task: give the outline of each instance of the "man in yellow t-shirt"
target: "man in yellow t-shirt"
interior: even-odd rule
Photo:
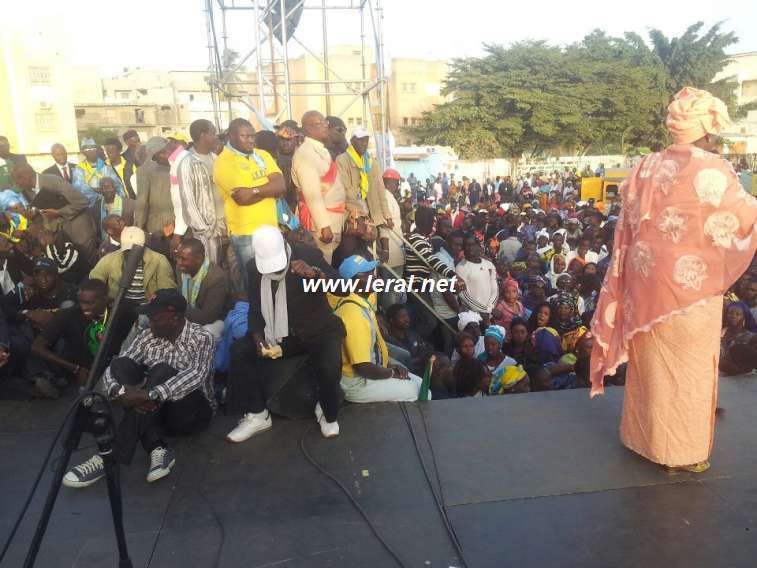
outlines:
[[[339,273],[344,280],[358,280],[357,291],[338,301],[335,308],[335,313],[343,322],[346,332],[342,345],[342,371],[341,386],[347,400],[356,403],[391,401],[416,401],[423,380],[400,365],[389,365],[388,347],[381,335],[374,310],[368,300],[370,289],[366,284],[370,275],[374,275],[377,262],[367,260],[359,255],[353,255],[344,260],[340,266]]]
[[[246,265],[253,258],[252,235],[256,229],[264,225],[278,226],[277,207],[277,199],[284,195],[286,188],[283,176],[273,157],[268,152],[254,149],[254,129],[247,119],[238,118],[231,121],[228,131],[229,141],[224,150],[215,162],[213,168],[213,178],[224,201],[224,208],[231,244],[234,249],[242,273],[246,281],[247,274]]]

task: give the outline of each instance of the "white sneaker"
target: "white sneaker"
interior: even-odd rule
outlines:
[[[326,421],[325,417],[322,417],[318,422],[320,426],[321,432],[324,438],[331,438],[335,437],[339,435],[339,425],[337,421],[331,422]]]
[[[238,424],[232,431],[228,433],[226,437],[227,441],[237,443],[245,441],[257,434],[272,428],[272,421],[268,409],[258,413],[247,413],[243,415]]]
[[[339,435],[339,426],[337,421],[331,422],[327,422],[319,402],[315,405],[315,417],[321,429],[322,434],[324,438],[332,438]]]

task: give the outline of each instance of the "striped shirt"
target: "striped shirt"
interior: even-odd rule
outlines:
[[[413,246],[407,248],[406,253],[405,270],[404,275],[406,279],[411,276],[425,279],[431,277],[431,271],[428,266],[429,265],[440,275],[446,278],[452,278],[456,276],[455,270],[451,269],[435,255],[429,240],[426,236],[414,232],[409,235],[408,242]]]
[[[211,334],[197,324],[186,321],[183,330],[175,341],[155,337],[149,328],[141,332],[121,356],[130,358],[137,363],[150,368],[164,362],[178,371],[162,384],[154,387],[161,401],[178,401],[200,388],[213,409],[216,407],[213,383],[213,364],[215,348],[215,341]],[[115,391],[114,386],[120,386],[112,375],[109,367],[103,375],[103,381],[107,393]]]
[[[132,300],[136,300],[144,303],[145,298],[144,275],[144,264],[141,260],[135,272],[132,280],[125,293],[125,299]]]

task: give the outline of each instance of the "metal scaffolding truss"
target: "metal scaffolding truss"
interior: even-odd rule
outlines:
[[[250,109],[261,124],[269,126],[284,119],[299,118],[292,116],[292,98],[299,96],[324,96],[326,114],[340,115],[362,98],[362,124],[372,124],[375,134],[387,132],[387,103],[383,35],[383,11],[379,0],[204,0],[205,5],[209,58],[209,83],[216,125],[220,128],[232,118],[232,102],[238,101]],[[360,21],[361,59],[360,79],[340,76],[329,64],[329,42],[328,25],[329,15],[336,11],[354,14]],[[228,19],[241,11],[252,15],[251,44],[231,66],[223,55],[229,51]],[[324,78],[317,80],[298,80],[290,78],[290,62],[288,45],[291,41],[320,63]],[[308,19],[316,15],[320,12],[322,28],[322,44],[316,47],[301,41],[292,25],[291,19]],[[342,99],[351,96],[344,109],[334,107],[333,96]],[[298,85],[308,85],[306,93],[292,88]],[[371,63],[375,63],[376,79],[371,78]],[[309,91],[315,86],[320,87],[317,92]],[[373,54],[374,60],[369,62],[369,52]]]

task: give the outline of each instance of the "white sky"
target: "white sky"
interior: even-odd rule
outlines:
[[[679,35],[691,23],[701,19],[708,25],[725,19],[725,28],[736,32],[741,41],[730,52],[757,51],[757,34],[753,25],[757,20],[757,2],[753,0],[673,0],[627,0],[621,3],[602,0],[552,0],[509,2],[498,0],[383,0],[386,57],[424,57],[442,59],[480,54],[482,42],[505,43],[531,38],[562,44],[576,41],[596,27],[616,36],[625,31],[635,31],[643,35],[650,27],[657,27],[668,35]],[[203,0],[78,0],[72,3],[55,0],[28,0],[14,3],[11,18],[31,28],[46,21],[62,28],[68,35],[70,61],[76,65],[97,65],[105,75],[116,75],[125,67],[204,69],[209,64]],[[359,19],[331,11],[329,22],[329,44],[359,43]],[[252,46],[251,12],[229,12],[229,47],[244,52]],[[319,12],[305,10],[297,35],[308,47],[319,52],[321,44],[321,22]],[[302,49],[290,42],[290,55],[299,55]],[[307,0],[308,5],[320,4],[320,0]],[[221,22],[217,20],[217,32],[221,35]]]

